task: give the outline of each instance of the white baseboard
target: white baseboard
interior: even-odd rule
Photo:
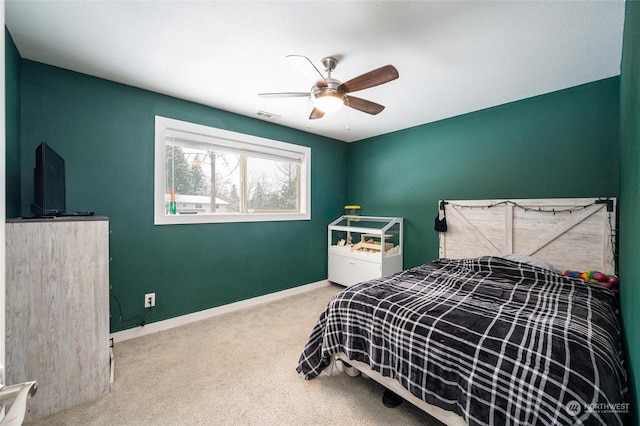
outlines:
[[[142,327],[138,327],[117,332],[111,334],[114,343],[120,342],[165,330],[208,318],[273,301],[319,288],[331,285],[328,280],[324,280],[313,283],[257,297],[240,301],[217,307],[181,316],[147,324]]]

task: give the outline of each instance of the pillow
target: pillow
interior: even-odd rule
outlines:
[[[542,268],[550,271],[556,273],[561,273],[555,266],[550,263],[541,260],[528,255],[516,254],[498,254],[497,257],[499,257],[521,263],[524,263],[536,267]]]

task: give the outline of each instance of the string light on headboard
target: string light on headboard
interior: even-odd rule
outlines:
[[[474,209],[481,208],[479,209],[490,208],[502,205],[511,205],[522,209],[526,212],[530,210],[555,214],[558,213],[562,213],[566,212],[571,213],[574,211],[582,210],[598,204],[606,204],[608,213],[613,211],[613,200],[609,198],[600,198],[586,205],[574,206],[563,209],[558,209],[554,208],[550,209],[545,209],[541,207],[535,208],[524,206],[515,201],[507,200],[485,205],[473,205],[473,206],[457,204],[453,201],[440,201],[440,209],[444,211],[444,205],[449,205],[463,209],[467,208],[470,209]]]

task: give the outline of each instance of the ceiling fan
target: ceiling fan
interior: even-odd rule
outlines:
[[[308,119],[320,119],[327,113],[336,111],[344,105],[372,115],[380,113],[385,107],[377,103],[350,95],[350,93],[369,88],[389,82],[399,77],[397,69],[391,65],[387,65],[368,72],[343,83],[330,76],[339,61],[332,57],[324,57],[321,62],[327,75],[326,79],[307,57],[299,55],[288,55],[287,59],[304,75],[310,80],[315,82],[309,92],[260,93],[259,96],[269,98],[308,97],[312,100],[314,107]]]

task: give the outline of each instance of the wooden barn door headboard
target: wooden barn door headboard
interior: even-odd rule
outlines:
[[[463,200],[444,200],[440,202],[440,217],[446,214],[447,232],[440,232],[440,258],[463,258],[504,253],[528,255],[551,263],[560,270],[598,270],[607,274],[614,274],[616,269],[614,252],[616,229],[616,198],[575,198],[568,199]]]

